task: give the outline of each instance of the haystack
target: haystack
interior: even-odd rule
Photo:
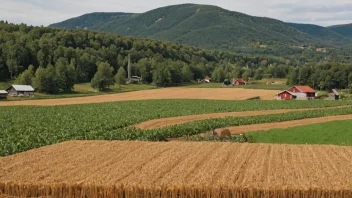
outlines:
[[[231,133],[229,129],[218,129],[214,132],[216,132],[217,136],[222,136],[220,137],[226,136],[230,136],[231,134]]]

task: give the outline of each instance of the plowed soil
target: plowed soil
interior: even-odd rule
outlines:
[[[335,108],[333,109],[340,108],[344,108],[352,106],[350,105],[346,106],[330,107],[321,108],[301,109],[291,109],[269,110],[256,111],[234,112],[219,113],[203,114],[199,115],[181,116],[168,118],[164,118],[151,120],[138,124],[131,126],[140,129],[153,129],[160,128],[173,125],[182,124],[189,122],[200,120],[219,118],[230,117],[244,117],[262,115],[278,114],[298,111],[315,110],[324,109]]]
[[[142,100],[165,99],[201,99],[224,100],[246,100],[255,97],[259,96],[263,100],[273,100],[278,92],[277,90],[254,90],[250,89],[234,88],[166,88],[162,89],[147,90],[131,92],[115,94],[110,94],[94,96],[70,98],[43,100],[10,101],[0,102],[0,106],[23,106],[27,105],[44,106],[66,105],[75,104],[84,104],[95,103],[110,102],[121,101]]]
[[[262,131],[267,131],[273,129],[282,129],[294,127],[299,126],[321,123],[333,121],[344,120],[352,120],[352,115],[341,115],[339,116],[332,116],[316,118],[312,118],[299,120],[280,122],[268,123],[259,124],[247,125],[231,127],[227,127],[225,128],[230,130],[231,134],[240,134],[249,132]],[[210,134],[209,132],[206,134]]]
[[[309,145],[236,144],[232,143],[188,142],[171,142],[167,143],[149,142],[92,141],[70,141],[6,157],[0,158],[0,194],[5,194],[18,196],[89,197],[116,197],[123,194],[135,197],[135,195],[152,197],[163,195],[168,197],[180,193],[188,197],[196,197],[201,194],[206,194],[210,197],[273,197],[352,197],[352,147]]]

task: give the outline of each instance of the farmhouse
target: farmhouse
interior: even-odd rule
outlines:
[[[294,92],[297,97],[297,99],[305,100],[309,99],[307,100],[315,99],[315,92],[316,94],[315,90],[308,86],[295,86],[287,90],[290,92]]]
[[[336,89],[331,89],[328,94],[329,96],[329,100],[339,100],[339,94]]]
[[[287,90],[279,93],[276,95],[278,100],[290,100],[294,99],[303,100],[310,100],[315,99],[315,90],[308,86],[294,86]]]
[[[34,88],[32,86],[28,85],[13,85],[6,90],[9,94],[9,95],[14,97],[19,96],[30,96],[34,95]]]
[[[234,83],[236,85],[247,85],[247,82],[245,81],[241,78],[237,79]]]
[[[7,97],[8,93],[6,90],[0,90],[0,100],[3,99],[5,99]]]

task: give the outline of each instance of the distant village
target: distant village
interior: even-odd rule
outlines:
[[[326,53],[327,51],[327,49],[325,48],[315,48],[315,51],[318,52]],[[305,45],[301,45],[297,47],[304,50],[305,49],[307,49],[311,46],[307,45],[303,44]]]

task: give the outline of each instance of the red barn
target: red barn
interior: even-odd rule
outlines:
[[[248,83],[245,81],[241,78],[240,78],[236,80],[234,84],[237,85],[245,85]]]

